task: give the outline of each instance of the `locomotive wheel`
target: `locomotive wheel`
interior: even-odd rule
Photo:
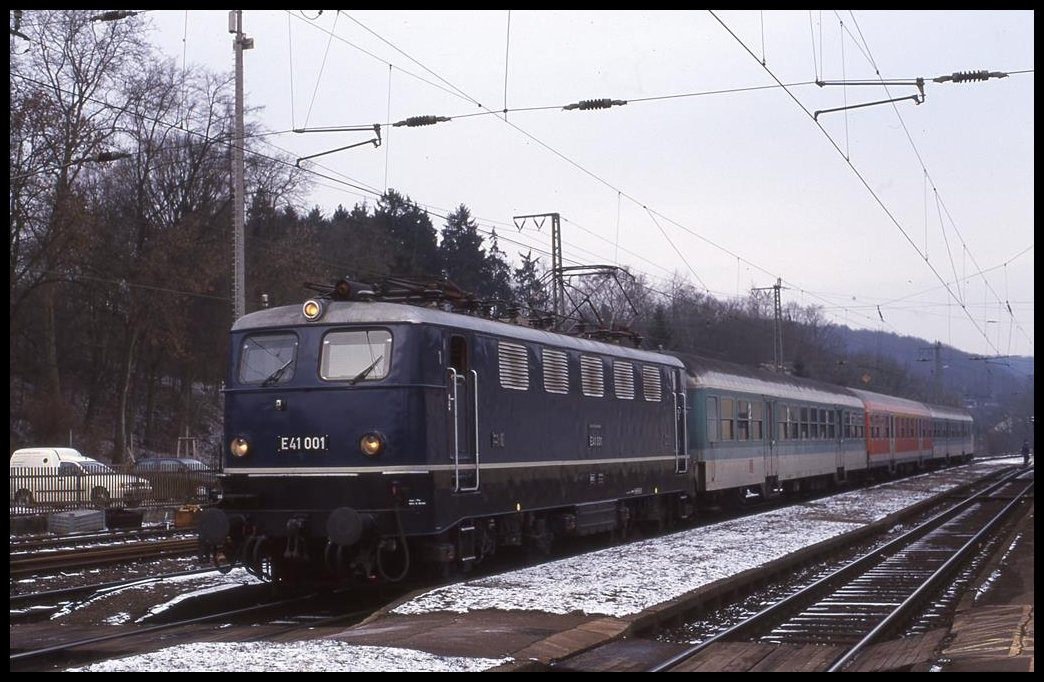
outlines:
[[[541,561],[547,558],[551,554],[554,543],[554,534],[548,521],[543,518],[534,518],[526,535],[526,543],[527,553],[532,560],[537,561]]]
[[[210,554],[210,560],[216,570],[223,574],[227,574],[231,571],[235,564],[224,548],[214,548]]]

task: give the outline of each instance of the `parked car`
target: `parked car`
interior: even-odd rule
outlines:
[[[153,490],[153,499],[159,501],[204,502],[210,499],[212,491],[217,490],[218,482],[216,471],[197,460],[189,458],[153,458],[138,460],[131,469],[132,473],[149,481]]]
[[[10,462],[10,489],[12,505],[19,507],[30,507],[37,504],[61,507],[91,506],[101,509],[112,507],[138,506],[152,495],[148,480],[131,475],[121,474],[110,467],[71,448],[29,448],[18,450],[12,454]]]

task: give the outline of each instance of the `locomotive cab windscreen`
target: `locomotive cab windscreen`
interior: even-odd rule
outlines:
[[[296,333],[283,333],[250,335],[245,338],[241,348],[238,372],[238,380],[241,384],[266,386],[287,382],[293,377],[298,345]]]
[[[334,331],[325,334],[322,343],[320,366],[320,376],[325,380],[336,381],[347,380],[351,385],[359,381],[380,379],[387,375],[391,355],[392,335],[385,329]]]

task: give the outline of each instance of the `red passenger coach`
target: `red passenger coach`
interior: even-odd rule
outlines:
[[[931,413],[927,406],[919,402],[856,389],[851,389],[863,402],[865,407],[867,454],[868,469],[887,468],[888,472],[907,471],[923,467],[932,457]]]

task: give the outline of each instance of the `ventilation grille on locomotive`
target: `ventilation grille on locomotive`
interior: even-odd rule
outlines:
[[[617,361],[613,363],[614,383],[615,394],[617,398],[626,399],[633,399],[635,394],[635,387],[633,367],[630,362],[625,362]]]
[[[542,354],[545,390],[550,393],[565,394],[569,393],[569,382],[567,357],[564,352],[546,349],[542,349]]]
[[[643,366],[642,370],[643,390],[644,396],[646,401],[660,402],[662,395],[661,378],[659,368],[652,366]]]
[[[589,356],[581,356],[580,360],[581,372],[581,388],[583,395],[591,397],[602,397],[604,394],[604,387],[603,366],[601,358]]]
[[[528,364],[528,359],[526,347],[516,344],[502,342],[498,344],[500,381],[502,387],[517,390],[528,390],[529,385]]]

